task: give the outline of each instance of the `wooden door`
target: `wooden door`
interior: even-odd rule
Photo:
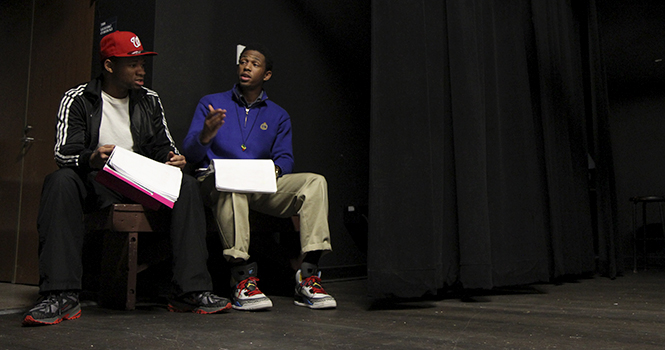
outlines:
[[[0,42],[3,48],[3,53],[0,57],[0,67],[2,74],[0,81],[0,107],[2,105],[0,135],[0,149],[5,156],[4,164],[0,168],[0,210],[3,218],[0,222],[0,281],[12,281],[15,273],[19,212],[22,165],[22,138],[25,121],[28,67],[30,46],[25,44],[30,42],[30,31],[32,6],[26,1],[15,2],[3,1],[0,5]]]
[[[90,79],[94,23],[94,3],[89,1],[71,0],[54,1],[42,0],[21,0],[17,1],[3,1],[0,6],[2,33],[0,37],[3,53],[0,58],[4,78],[0,80],[0,91],[3,110],[0,143],[1,151],[8,159],[0,169],[0,191],[2,195],[0,207],[6,220],[0,220],[0,280],[18,283],[38,284],[38,262],[37,258],[38,238],[36,223],[41,188],[44,177],[57,168],[53,158],[53,150],[55,135],[55,120],[61,96],[70,87]]]

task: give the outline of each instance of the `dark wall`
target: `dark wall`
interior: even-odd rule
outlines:
[[[237,79],[235,72],[236,44],[259,42],[267,46],[274,56],[273,76],[266,86],[270,98],[288,111],[292,119],[294,151],[296,160],[295,171],[311,171],[325,175],[329,183],[330,205],[330,225],[334,253],[323,257],[322,264],[325,268],[365,264],[365,256],[344,224],[344,212],[349,205],[362,205],[368,202],[370,81],[370,3],[350,1],[202,1],[187,1],[163,0],[156,3],[154,48],[159,54],[153,61],[153,88],[160,93],[172,134],[179,144],[184,139],[196,104],[203,95],[229,90]]]
[[[665,151],[665,81],[665,42],[662,37],[665,32],[665,2],[654,0],[623,1],[619,0],[597,1],[604,62],[607,74],[610,106],[610,122],[615,166],[619,221],[619,232],[623,238],[623,247],[627,256],[632,256],[630,241],[632,226],[632,204],[628,201],[629,197],[648,195],[665,195],[665,163],[662,158]],[[651,212],[653,219],[657,219],[656,212]]]

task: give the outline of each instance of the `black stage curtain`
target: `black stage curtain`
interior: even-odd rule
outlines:
[[[416,297],[437,293],[450,286],[489,289],[495,287],[524,284],[601,271],[613,277],[617,270],[614,248],[615,207],[607,117],[607,108],[593,2],[566,0],[440,0],[402,1],[372,3],[372,95],[370,169],[370,222],[368,264],[370,296]],[[589,171],[590,157],[596,162],[593,174]]]

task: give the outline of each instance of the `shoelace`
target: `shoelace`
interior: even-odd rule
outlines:
[[[312,293],[316,293],[327,294],[323,288],[321,284],[321,280],[320,277],[314,275],[307,278],[300,283],[304,287],[310,287]]]
[[[246,294],[247,296],[251,296],[259,294],[262,294],[257,285],[257,283],[259,279],[255,277],[249,277],[239,283],[237,288],[240,290],[246,289],[247,290]]]
[[[59,308],[60,303],[59,300],[58,295],[54,294],[50,294],[42,299],[43,300],[33,307],[30,311],[41,310],[47,309],[48,311],[46,312],[51,312],[55,311],[59,313],[60,311],[60,306]],[[56,305],[54,311],[52,305]]]

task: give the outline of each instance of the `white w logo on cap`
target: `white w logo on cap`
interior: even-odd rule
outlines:
[[[130,39],[130,40],[136,48],[139,48],[141,45],[141,43],[138,37],[139,36],[135,36]]]

